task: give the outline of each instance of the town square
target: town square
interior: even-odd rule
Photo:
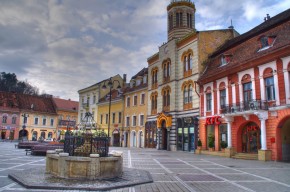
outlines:
[[[13,1],[2,1],[0,16],[0,46],[3,50],[0,57],[0,191],[190,191],[194,192],[221,191],[290,191],[290,1],[283,0],[273,2],[262,0],[255,4],[249,0],[234,2],[227,0],[214,1],[186,0],[141,0],[137,2],[129,0],[108,2],[104,0],[86,1],[49,0],[39,3],[32,1],[20,1],[21,5]]]

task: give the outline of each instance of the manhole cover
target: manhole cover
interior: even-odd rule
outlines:
[[[185,174],[177,176],[182,180],[185,181],[222,181],[222,180],[218,178],[211,175],[190,175]]]

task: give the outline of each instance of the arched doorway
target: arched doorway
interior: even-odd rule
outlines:
[[[37,141],[38,135],[37,131],[33,131],[32,137],[32,141]]]
[[[261,132],[259,127],[256,123],[252,122],[248,123],[242,128],[241,138],[242,144],[242,152],[245,153],[258,153],[258,151],[261,147],[261,137],[260,139]]]
[[[280,139],[278,140],[277,138],[277,142],[280,142],[281,148],[280,146],[281,151],[280,153],[282,157],[281,158],[282,161],[290,161],[290,126],[290,121],[289,116],[288,118],[283,125],[279,128],[279,125],[278,128],[279,129],[278,134],[278,139],[280,135]]]
[[[161,125],[163,126],[161,127],[162,133],[162,138],[161,139],[162,143],[160,144],[162,144],[162,148],[163,150],[167,150],[168,149],[167,146],[167,138],[168,136],[166,126],[166,122],[164,121],[163,120]]]
[[[156,131],[157,133],[156,128],[156,121],[149,121],[145,123],[145,147],[148,148],[156,148],[156,142],[157,138]]]
[[[119,147],[120,145],[120,132],[118,130],[114,130],[113,133],[113,146]]]
[[[19,139],[21,140],[25,139],[23,140],[27,140],[28,136],[28,131],[25,129],[21,129],[19,132]]]
[[[4,140],[6,139],[6,130],[2,130],[1,133],[1,139]]]
[[[128,132],[127,131],[123,133],[123,137],[124,139],[123,138],[124,146],[124,147],[128,147]]]
[[[139,131],[138,138],[138,142],[139,140],[138,145],[139,148],[143,148],[144,147],[144,143],[143,140],[144,142],[143,136],[143,132],[141,131]]]
[[[131,131],[131,135],[130,139],[131,137],[130,142],[130,147],[136,147],[136,132],[135,131]]]
[[[46,138],[46,134],[43,130],[41,133],[41,140],[45,139]]]

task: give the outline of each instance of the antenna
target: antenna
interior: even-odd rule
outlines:
[[[232,23],[232,18],[231,20],[231,25],[227,28],[232,29],[234,29],[234,27]]]

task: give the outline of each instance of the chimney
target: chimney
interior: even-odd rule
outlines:
[[[271,19],[270,18],[270,15],[268,13],[267,15],[267,20]]]

